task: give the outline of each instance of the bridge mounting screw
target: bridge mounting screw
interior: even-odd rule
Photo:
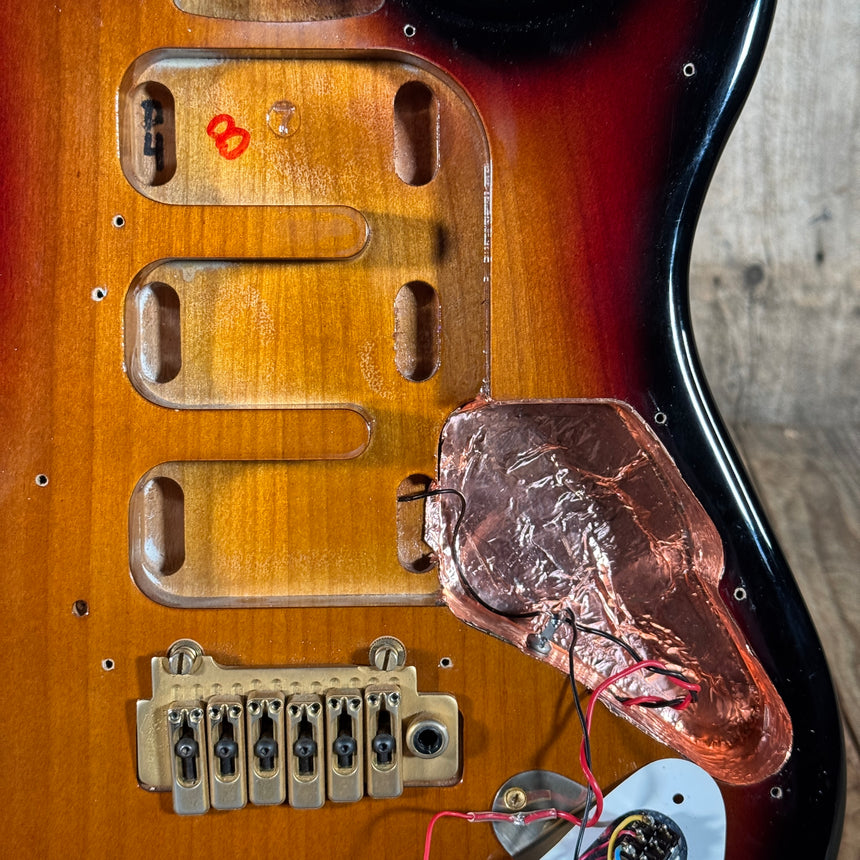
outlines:
[[[203,654],[203,648],[196,642],[189,639],[175,641],[168,650],[167,655],[168,672],[175,675],[186,675],[193,674],[197,669]]]
[[[380,671],[395,671],[404,667],[406,663],[406,649],[402,642],[393,636],[382,636],[372,642],[369,651],[369,664]]]

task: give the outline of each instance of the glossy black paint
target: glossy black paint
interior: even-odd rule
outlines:
[[[792,753],[781,771],[760,786],[721,786],[729,807],[748,813],[729,817],[729,860],[741,858],[836,858],[840,841],[845,802],[845,764],[842,728],[835,692],[820,642],[785,558],[777,544],[706,383],[694,342],[689,304],[689,266],[695,227],[714,168],[750,89],[763,55],[776,6],[775,0],[689,0],[699,6],[700,25],[688,59],[695,71],[682,79],[673,115],[661,197],[654,201],[654,219],[641,268],[649,274],[651,289],[641,291],[642,305],[637,310],[644,353],[635,356],[645,367],[645,386],[631,402],[658,435],[723,537],[726,565],[721,594],[791,713],[794,732]],[[595,34],[614,25],[634,1],[530,0],[520,3],[471,0],[399,0],[406,8],[420,10],[441,39],[494,65],[530,62],[575,51]],[[747,598],[739,602],[732,594],[742,586]],[[658,411],[667,416],[664,424],[653,420]]]
[[[836,697],[820,642],[785,559],[776,542],[706,384],[693,338],[689,304],[688,272],[695,225],[718,157],[749,91],[763,53],[775,7],[774,0],[727,0],[706,5],[700,50],[689,58],[695,67],[677,106],[665,197],[652,267],[654,295],[666,298],[655,321],[653,309],[642,308],[642,320],[647,319],[651,349],[646,361],[651,382],[637,407],[646,416],[654,415],[655,405],[668,417],[665,425],[653,425],[723,537],[726,559],[723,596],[790,711],[794,728],[793,751],[783,770],[765,784],[742,789],[723,787],[727,799],[736,794],[739,804],[756,797],[758,807],[771,810],[770,827],[752,829],[740,839],[751,857],[836,857],[844,814],[845,772],[842,728]],[[746,600],[734,600],[733,593],[738,586],[746,590]]]

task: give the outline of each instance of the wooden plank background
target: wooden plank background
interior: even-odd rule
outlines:
[[[710,385],[747,461],[818,628],[837,686],[844,711],[848,765],[848,801],[840,860],[860,858],[860,561],[860,219],[860,4],[854,0],[780,0],[771,40],[758,80],[719,165],[700,221],[693,257],[691,287],[695,332]]]
[[[771,39],[757,81],[717,169],[697,231],[692,272],[693,309],[698,341],[713,389],[728,421],[836,426],[860,420],[860,219],[860,5],[855,0],[780,0]]]

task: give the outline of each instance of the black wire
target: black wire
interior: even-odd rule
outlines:
[[[584,755],[588,768],[592,771],[592,766],[590,740],[586,718],[581,704],[576,686],[574,668],[574,650],[578,637],[578,626],[572,612],[568,608],[566,612],[572,632],[572,637],[568,652],[569,681],[576,709],[582,732]],[[593,795],[590,782],[586,779],[586,794],[579,831],[575,847],[573,860],[578,860],[582,847],[583,840]]]
[[[577,629],[583,632],[601,637],[613,642],[619,646],[624,650],[637,662],[642,662],[643,658],[633,647],[623,640],[616,636],[606,631],[597,628],[591,627],[575,622]]]
[[[643,662],[643,657],[631,645],[620,638],[606,631],[575,622],[577,629],[583,632],[601,637],[614,643],[623,649],[637,662]],[[689,679],[679,672],[667,668],[649,667],[647,671],[656,674],[682,681],[686,683],[690,683]],[[639,706],[649,708],[676,707],[685,701],[685,696],[674,699],[651,703],[640,703]],[[689,691],[693,702],[697,702],[697,692]],[[630,700],[616,696],[617,700],[623,704]]]
[[[459,555],[458,536],[467,508],[466,496],[459,490],[452,488],[439,488],[396,497],[398,502],[410,502],[448,494],[456,496],[460,502],[460,508],[452,531],[451,546],[452,557],[460,586],[480,605],[494,614],[511,619],[525,619],[538,617],[541,613],[535,611],[524,613],[514,613],[492,606],[481,597],[466,579]],[[629,643],[606,631],[578,623],[571,609],[565,609],[572,635],[568,653],[569,681],[582,734],[584,756],[588,769],[592,772],[591,746],[586,718],[577,692],[574,668],[574,650],[580,631],[609,640],[620,647],[637,662],[643,662],[643,658]],[[586,778],[586,794],[573,860],[579,860],[590,808],[594,796],[590,782]],[[662,701],[639,703],[640,707],[652,708],[673,707],[683,704],[685,697]],[[690,683],[681,673],[665,668],[650,667],[648,671]],[[692,690],[689,694],[694,702],[698,695]],[[629,700],[615,696],[622,704]]]
[[[456,496],[460,502],[460,509],[452,532],[451,545],[452,557],[459,582],[462,588],[480,605],[487,610],[497,615],[511,619],[526,619],[538,617],[540,613],[536,611],[521,613],[516,613],[495,607],[484,600],[471,585],[466,578],[462,566],[459,554],[458,537],[461,525],[464,519],[467,507],[466,497],[460,490],[452,488],[439,488],[396,497],[398,502],[409,502],[448,494]]]

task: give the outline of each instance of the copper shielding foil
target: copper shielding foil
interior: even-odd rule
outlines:
[[[558,629],[549,654],[542,656],[529,648],[526,637],[542,630],[552,614],[569,608],[581,624],[607,631],[631,644],[644,658],[661,661],[703,686],[697,703],[684,710],[624,708],[610,695],[603,696],[609,708],[726,782],[745,785],[760,781],[780,769],[791,748],[792,729],[786,708],[727,611],[717,591],[724,564],[721,537],[659,441],[631,407],[615,401],[479,402],[452,414],[441,437],[438,488],[460,490],[466,507],[453,547],[455,525],[463,503],[454,493],[431,498],[427,508],[427,541],[437,551],[444,598],[456,616],[567,672],[568,624]],[[631,663],[631,657],[611,641],[581,632],[575,648],[575,678],[591,688]],[[672,699],[680,693],[668,678],[639,671],[613,688],[619,696],[659,695]],[[537,619],[513,619],[489,610],[479,601],[511,615],[539,611]]]

